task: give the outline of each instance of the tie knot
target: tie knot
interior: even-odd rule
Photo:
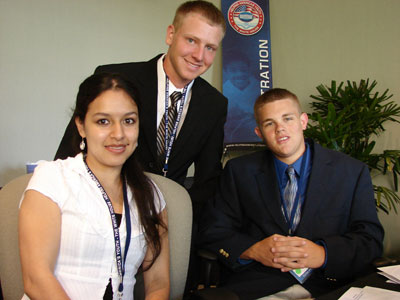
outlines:
[[[291,176],[295,175],[295,170],[293,166],[291,165],[288,166],[286,171],[289,176]]]
[[[170,96],[171,100],[171,106],[175,106],[177,102],[181,99],[182,95],[182,93],[177,91],[173,92]]]

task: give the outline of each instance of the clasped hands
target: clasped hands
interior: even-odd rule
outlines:
[[[303,268],[319,268],[324,264],[325,258],[325,251],[324,247],[304,238],[293,236],[284,236],[277,234],[275,234],[254,244],[244,252],[239,258],[256,260],[266,266],[280,269],[283,272],[287,272],[294,269]]]

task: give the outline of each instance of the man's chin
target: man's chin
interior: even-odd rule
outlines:
[[[205,72],[201,72],[203,73],[196,71],[198,72],[187,72],[185,75],[183,80],[181,81],[185,81],[188,82],[188,83],[192,81],[203,74]]]
[[[183,75],[185,75],[185,77],[191,81],[195,79],[205,73],[209,68],[205,68],[204,66],[198,68],[190,66],[186,68],[185,69]]]

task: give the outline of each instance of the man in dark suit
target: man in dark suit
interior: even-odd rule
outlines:
[[[383,229],[377,217],[371,179],[366,165],[342,153],[326,149],[310,140],[305,140],[303,133],[308,121],[307,114],[301,112],[299,101],[293,93],[283,89],[273,89],[258,97],[255,104],[256,127],[255,132],[267,145],[267,150],[230,160],[224,170],[216,197],[205,212],[200,231],[201,246],[216,253],[223,265],[222,285],[236,293],[240,299],[254,299],[277,293],[284,298],[288,294],[293,293],[299,298],[315,297],[336,288],[368,270],[373,260],[382,254]]]
[[[141,95],[140,130],[137,152],[139,160],[146,171],[163,175],[183,185],[190,165],[194,163],[194,180],[189,192],[193,201],[194,222],[196,222],[204,200],[214,193],[217,178],[222,170],[221,161],[223,145],[223,133],[227,110],[227,99],[207,82],[200,77],[211,65],[226,29],[225,21],[221,11],[211,3],[204,1],[190,1],[182,4],[177,10],[173,23],[167,27],[166,42],[169,48],[165,55],[160,55],[146,62],[127,63],[99,66],[95,72],[112,72],[121,73],[136,84]],[[76,155],[80,149],[72,149],[69,143],[70,137],[76,129],[72,119],[56,154],[56,158],[63,158]],[[181,93],[176,105],[175,119],[164,112],[173,110],[170,96],[175,92]],[[171,152],[167,149],[172,145]],[[176,132],[173,128],[176,122]]]

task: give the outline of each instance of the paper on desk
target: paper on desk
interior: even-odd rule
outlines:
[[[398,284],[400,284],[400,265],[394,265],[392,266],[382,267],[378,268],[379,270],[383,272],[383,273],[380,272],[378,273],[383,275],[392,281],[393,281]]]
[[[392,300],[396,300],[400,299],[400,292],[397,292],[389,290],[378,288],[367,286],[363,288],[357,288],[353,287],[348,290],[343,296],[338,299],[341,300],[375,300],[379,299]]]
[[[359,296],[362,290],[362,288],[351,287],[347,292],[340,297],[339,300],[355,300],[360,299]]]

